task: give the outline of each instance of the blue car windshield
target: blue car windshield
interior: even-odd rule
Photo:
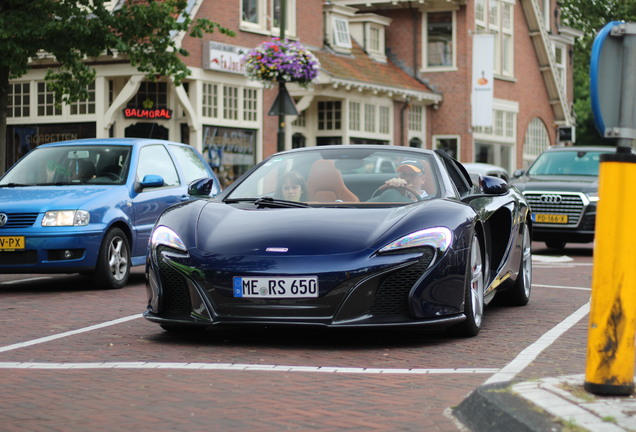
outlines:
[[[371,150],[367,148],[339,150],[322,150],[318,148],[314,151],[305,151],[276,155],[267,160],[239,184],[225,197],[225,201],[247,200],[261,198],[290,201],[321,205],[337,203],[360,204],[390,203],[402,205],[438,196],[439,186],[438,176],[434,169],[433,156],[429,153],[414,153],[392,150]]]
[[[75,145],[77,146],[38,147],[17,162],[0,180],[0,186],[24,186],[106,184],[123,184],[127,176],[130,160],[131,146],[87,146]]]
[[[608,152],[596,151],[590,151],[578,150],[572,147],[572,150],[546,152],[542,153],[528,170],[527,174],[532,176],[543,175],[556,175],[599,176],[599,167],[600,155]]]

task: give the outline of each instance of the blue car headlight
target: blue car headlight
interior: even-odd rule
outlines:
[[[82,210],[56,210],[46,212],[41,223],[43,227],[64,226],[87,226],[90,220],[90,215],[88,211]]]
[[[428,246],[433,247],[442,252],[446,251],[452,242],[452,234],[451,230],[445,227],[436,227],[422,230],[411,233],[396,240],[383,247],[378,251],[381,253],[392,252],[404,250],[405,253],[408,252],[406,249]]]
[[[178,235],[172,230],[164,226],[159,226],[154,229],[150,241],[151,250],[155,251],[157,247],[163,245],[180,251],[187,252],[187,249],[185,245]]]

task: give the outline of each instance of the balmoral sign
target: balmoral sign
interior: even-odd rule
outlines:
[[[124,118],[145,119],[162,119],[167,120],[172,118],[172,111],[168,109],[162,108],[126,108],[123,110]]]
[[[243,55],[249,51],[249,48],[235,46],[209,41],[208,43],[207,50],[204,50],[203,67],[204,69],[243,74],[245,73]]]

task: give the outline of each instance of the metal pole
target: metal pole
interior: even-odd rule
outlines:
[[[285,150],[285,114],[279,114],[277,140],[277,151],[281,151]],[[286,0],[280,0],[280,17],[279,21],[280,27],[280,38],[284,43],[285,37],[286,15]],[[282,88],[286,85],[281,81],[279,84],[279,94],[281,94]]]

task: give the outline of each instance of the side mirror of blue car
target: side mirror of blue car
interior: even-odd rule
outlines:
[[[164,178],[158,175],[153,175],[149,174],[151,175],[145,175],[143,179],[140,184],[140,186],[143,190],[145,188],[160,187],[164,185]]]
[[[214,179],[210,178],[202,178],[192,181],[189,185],[188,190],[188,194],[192,196],[199,197],[208,197],[213,189],[214,183]]]

